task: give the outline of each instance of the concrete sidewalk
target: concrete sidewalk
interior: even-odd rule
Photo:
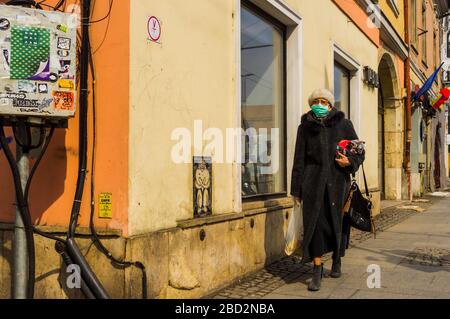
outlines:
[[[329,259],[325,264],[325,276],[322,281],[322,289],[318,292],[309,292],[306,287],[311,277],[310,272],[304,274],[292,281],[281,286],[263,297],[265,299],[334,298],[387,298],[391,299],[424,298],[441,298],[450,299],[450,196],[437,201],[424,212],[418,213],[398,224],[378,234],[376,239],[371,238],[349,249],[343,261],[343,276],[337,280],[327,276],[332,263]],[[380,269],[381,288],[368,288],[367,281],[369,274],[367,267],[372,264],[379,265]]]

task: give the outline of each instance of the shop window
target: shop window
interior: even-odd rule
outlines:
[[[437,66],[437,53],[438,55],[437,48],[437,35],[435,31],[433,34],[433,70],[435,70]],[[437,79],[436,80],[437,82]]]
[[[417,45],[417,37],[418,39],[417,32],[417,9],[416,0],[409,0],[410,2],[409,10],[410,16],[409,18],[410,22],[410,34],[411,44],[415,46]]]
[[[427,64],[427,34],[429,33],[422,33],[422,61]],[[427,18],[426,5],[426,1],[423,1],[422,6],[422,32],[425,32],[427,29]]]
[[[334,87],[335,103],[335,107],[340,110],[346,114],[347,118],[350,118],[350,88],[351,72],[346,68],[339,63],[335,61],[334,68]]]
[[[447,57],[450,58],[450,32],[448,32],[447,35]],[[449,20],[450,22],[450,19]]]
[[[242,197],[244,198],[286,193],[286,166],[285,127],[286,99],[285,89],[286,85],[285,48],[285,28],[282,24],[253,5],[246,1],[242,3],[241,14],[241,78],[242,92],[241,105],[242,127],[245,132],[244,152],[245,156],[241,169],[242,177]]]

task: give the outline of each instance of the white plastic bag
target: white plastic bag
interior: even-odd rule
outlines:
[[[296,251],[300,244],[301,239],[302,221],[302,204],[299,205],[295,204],[294,205],[292,216],[289,222],[286,235],[285,248],[285,252],[287,256],[291,255]]]

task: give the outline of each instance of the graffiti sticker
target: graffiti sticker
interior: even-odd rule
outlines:
[[[4,18],[0,18],[0,30],[5,31],[9,29],[10,27],[10,21],[8,19]]]
[[[60,79],[73,79],[75,78],[74,73],[73,75],[70,69],[71,63],[71,61],[69,60],[60,60],[60,68],[58,72],[58,74]]]
[[[38,92],[42,94],[43,93],[48,93],[48,85],[44,83],[40,84],[38,84]]]
[[[39,100],[35,99],[13,99],[13,107],[26,108],[36,108],[40,106],[40,104]]]
[[[7,68],[9,71],[10,61],[10,54],[8,49],[4,48],[3,50],[2,48],[2,57],[4,62],[5,68]]]
[[[59,24],[57,27],[57,31],[58,30],[62,32],[66,33],[68,32],[68,28],[67,25],[63,24]]]
[[[57,48],[61,50],[70,50],[71,46],[71,38],[59,37],[57,41]]]
[[[74,109],[74,93],[70,92],[54,91],[53,94],[55,109],[73,111]]]
[[[28,81],[19,80],[18,83],[18,89],[20,93],[36,93],[36,85],[34,82]]]
[[[0,93],[0,98],[3,99],[24,99],[26,98],[26,94],[20,93],[12,93],[6,92],[8,93]]]
[[[63,57],[68,57],[70,52],[66,50],[58,50],[57,52],[58,56]]]
[[[41,118],[53,118],[62,119],[74,116],[77,105],[77,73],[78,67],[77,52],[77,31],[79,19],[74,22],[69,13],[49,10],[37,10],[20,6],[11,6],[1,5],[4,1],[0,1],[0,115],[9,117],[26,116]]]

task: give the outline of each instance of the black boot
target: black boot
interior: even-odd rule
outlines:
[[[321,284],[321,280],[323,276],[323,264],[319,265],[321,266],[315,265],[314,264],[313,272],[313,276],[311,281],[308,286],[308,290],[312,291],[316,291],[320,290]]]
[[[341,258],[338,258],[333,260],[332,268],[331,270],[330,277],[335,278],[340,278],[342,274],[341,271]]]

